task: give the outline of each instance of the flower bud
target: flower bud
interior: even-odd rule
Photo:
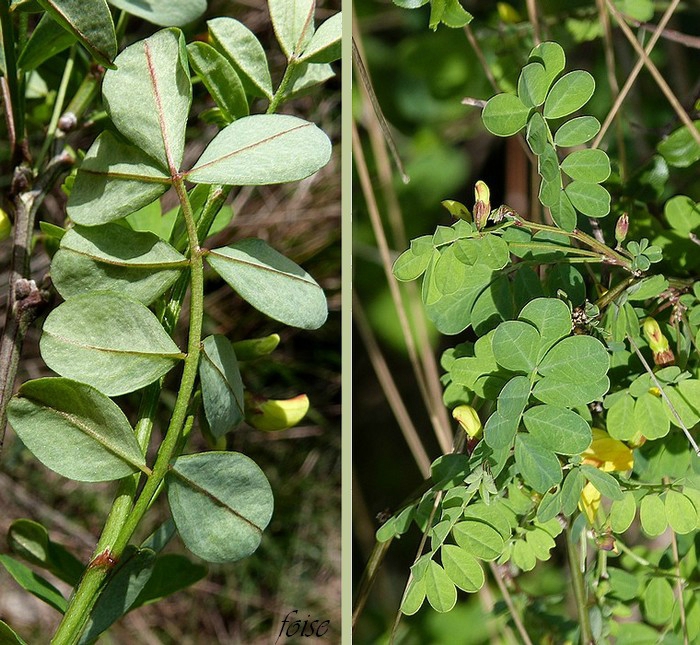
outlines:
[[[453,418],[457,421],[471,439],[482,437],[482,423],[477,413],[474,408],[468,405],[461,405],[453,410],[452,414]]]
[[[615,229],[615,237],[618,244],[619,245],[624,241],[627,235],[629,226],[629,219],[627,213],[623,213],[623,214],[618,220]]]
[[[6,212],[0,207],[0,241],[10,237],[11,233],[12,225],[10,220]]]
[[[304,394],[285,400],[275,400],[252,394],[246,390],[245,395],[245,421],[258,430],[267,431],[277,431],[290,428],[298,424],[309,411],[309,398]]]
[[[475,195],[474,218],[474,222],[479,230],[483,229],[491,210],[490,197],[490,191],[488,187],[483,181],[480,180],[475,183]]]
[[[643,333],[648,342],[653,354],[655,364],[659,366],[672,365],[675,361],[675,357],[672,350],[670,349],[668,341],[661,330],[655,318],[647,317],[643,324]]]

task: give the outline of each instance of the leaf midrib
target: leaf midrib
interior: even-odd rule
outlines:
[[[85,344],[81,344],[74,340],[65,337],[50,330],[44,329],[43,333],[54,339],[62,341],[66,344],[85,349],[108,353],[141,356],[147,358],[184,359],[186,354],[179,352],[173,352],[169,353],[163,352],[150,352],[139,350],[132,350],[111,348]]]

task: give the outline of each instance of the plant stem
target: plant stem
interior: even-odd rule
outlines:
[[[565,534],[568,559],[579,619],[581,634],[581,641],[582,645],[590,645],[594,643],[590,622],[583,573],[580,560],[576,550],[571,531],[571,527],[567,526]]]
[[[42,148],[34,165],[35,170],[39,169],[55,137],[59,119],[61,115],[69,81],[73,71],[76,53],[77,45],[74,43],[70,51],[69,57],[64,68],[63,74],[54,103],[52,114]]]
[[[274,114],[278,108],[285,96],[288,88],[292,82],[294,72],[298,65],[298,64],[294,58],[289,61],[282,79],[270,102],[269,106],[266,113],[269,114]]]
[[[6,110],[14,132],[14,142],[11,131],[10,152],[12,158],[17,161],[17,143],[20,142],[20,148],[24,148],[24,101],[19,88],[19,84],[13,24],[9,11],[10,0],[0,0],[0,27],[3,37],[3,47],[5,62],[9,101],[6,105]]]
[[[189,401],[194,388],[199,360],[202,325],[204,288],[202,251],[199,244],[192,210],[182,178],[176,175],[174,182],[186,223],[191,254],[190,285],[191,289],[188,349],[176,402],[166,434],[160,446],[151,474],[147,479],[144,487],[130,512],[125,517],[122,525],[112,544],[111,555],[117,560],[123,553],[138,525],[162,486],[163,480],[174,457],[180,436],[186,423]],[[71,645],[77,641],[89,616],[90,611],[111,568],[89,566],[78,585],[52,641],[52,645]],[[122,501],[120,502],[120,517],[123,513]]]

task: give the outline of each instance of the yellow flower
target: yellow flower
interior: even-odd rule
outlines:
[[[591,465],[605,472],[630,470],[633,466],[633,451],[624,443],[611,437],[607,432],[597,428],[592,428],[593,439],[590,447],[581,454],[584,464]],[[593,524],[595,516],[600,505],[601,495],[592,483],[588,482],[583,489],[579,503],[579,508],[586,513],[589,523]]]

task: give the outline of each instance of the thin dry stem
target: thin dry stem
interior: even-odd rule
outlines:
[[[537,13],[536,0],[527,0],[527,4],[528,18],[533,28],[533,36],[535,45],[539,45],[542,42],[541,35]]]
[[[494,578],[501,593],[518,632],[526,645],[532,645],[532,642],[528,634],[521,617],[513,601],[512,597],[503,580],[502,576],[493,562],[489,562],[489,566],[492,572]]]

